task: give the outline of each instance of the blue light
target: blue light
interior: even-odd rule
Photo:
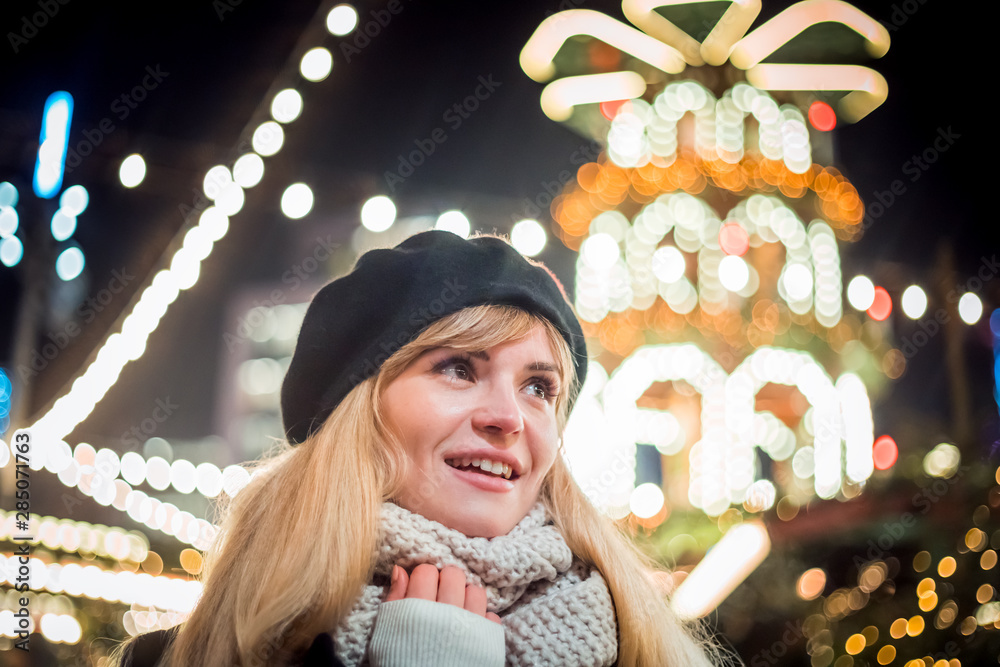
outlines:
[[[33,188],[36,195],[41,198],[48,199],[54,197],[61,187],[64,173],[65,160],[68,147],[70,127],[73,109],[73,97],[66,91],[57,91],[48,97],[45,104],[37,158],[33,181]]]
[[[9,182],[5,181],[0,183],[0,207],[8,206],[11,207],[16,206],[18,199],[18,192],[16,187]]]
[[[10,421],[9,417],[12,401],[12,385],[4,369],[0,367],[0,434],[4,433],[9,426]]]
[[[85,266],[85,258],[81,248],[74,246],[66,248],[57,258],[56,263],[56,271],[59,278],[64,281],[69,281],[79,276]]]
[[[79,216],[87,208],[89,201],[89,194],[85,187],[81,185],[73,185],[66,189],[60,197],[60,207],[73,216]]]
[[[13,235],[6,238],[0,239],[0,262],[9,268],[17,265],[23,257],[23,245],[18,237]]]
[[[1000,308],[994,310],[990,317],[990,327],[993,334],[994,366],[994,379],[995,383],[994,394],[995,399],[1000,409]]]
[[[64,241],[70,237],[75,231],[77,224],[77,218],[61,207],[53,216],[51,223],[51,230],[53,238],[58,241]]]

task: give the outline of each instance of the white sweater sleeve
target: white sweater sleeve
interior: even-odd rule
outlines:
[[[379,607],[369,649],[369,660],[372,667],[466,667],[471,664],[480,667],[503,667],[505,660],[505,639],[502,625],[453,605],[415,598],[383,602]]]

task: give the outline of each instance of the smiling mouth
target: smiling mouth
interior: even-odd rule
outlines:
[[[470,458],[464,458],[462,459],[446,459],[446,463],[450,466],[459,470],[467,471],[482,474],[486,476],[501,478],[509,480],[517,479],[518,475],[513,473],[511,466],[498,462],[486,459]]]

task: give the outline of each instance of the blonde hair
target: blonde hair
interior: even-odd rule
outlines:
[[[425,350],[445,345],[473,352],[527,336],[539,323],[544,327],[566,389],[577,383],[569,346],[551,323],[516,307],[487,305],[467,308],[436,321],[387,360],[376,375],[358,384],[317,431],[295,448],[283,442],[272,455],[253,464],[257,474],[226,507],[218,538],[206,555],[202,598],[165,653],[162,664],[195,667],[285,665],[300,657],[318,633],[332,631],[348,613],[372,576],[381,504],[400,488],[405,453],[383,421],[379,403],[382,390]],[[649,577],[660,567],[592,505],[572,477],[560,455],[542,486],[541,495],[574,554],[600,571],[608,584],[615,605],[619,636],[618,664],[657,666],[711,664],[692,630],[683,628]],[[556,400],[559,434],[566,425],[568,390],[562,390]]]

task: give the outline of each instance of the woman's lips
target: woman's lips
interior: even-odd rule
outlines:
[[[514,487],[514,482],[501,477],[482,472],[475,472],[471,470],[462,470],[449,465],[445,464],[450,470],[464,482],[474,486],[482,490],[501,493],[511,491]]]

